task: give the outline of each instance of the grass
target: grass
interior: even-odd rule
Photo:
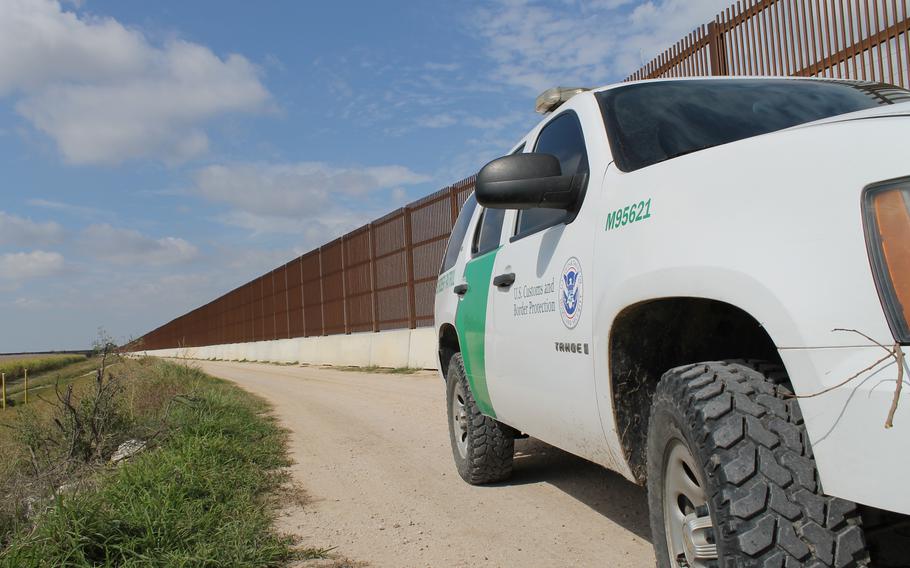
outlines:
[[[5,373],[7,380],[16,380],[24,377],[24,372],[26,368],[31,376],[43,372],[61,368],[87,359],[84,355],[64,354],[59,355],[33,356],[0,360],[0,373]]]
[[[80,356],[79,360],[74,360],[64,366],[42,372],[33,372],[30,368],[29,375],[29,390],[30,398],[33,402],[44,389],[52,388],[58,381],[65,385],[96,370],[99,364],[99,357],[87,358]],[[20,379],[13,381],[8,374],[6,391],[8,400],[18,403],[24,398],[24,380]]]
[[[281,566],[294,555],[291,541],[274,533],[272,528],[278,505],[274,496],[285,481],[286,433],[268,416],[266,403],[236,387],[189,367],[158,361],[145,360],[123,364],[138,383],[124,393],[123,412],[139,424],[150,415],[166,415],[167,432],[157,448],[144,452],[119,467],[105,466],[86,489],[55,496],[29,526],[18,525],[6,549],[0,552],[1,567],[79,566]]]

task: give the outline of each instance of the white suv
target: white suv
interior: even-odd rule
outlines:
[[[508,155],[484,166],[453,230],[438,281],[435,310],[441,373],[447,382],[449,420],[454,458],[460,475],[471,484],[501,481],[511,475],[514,438],[527,434],[616,471],[647,488],[656,556],[660,567],[905,566],[910,545],[910,400],[899,402],[903,346],[910,335],[910,92],[886,85],[831,80],[726,78],[647,81],[596,89],[552,90],[538,100],[547,115]]]

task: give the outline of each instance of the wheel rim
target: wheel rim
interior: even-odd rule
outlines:
[[[460,382],[455,385],[451,402],[452,430],[455,441],[455,444],[462,459],[467,459],[467,412],[465,406],[466,401],[465,390]]]
[[[718,553],[714,538],[715,532],[707,505],[707,500],[699,469],[691,452],[683,441],[675,438],[668,449],[664,466],[664,497],[663,502],[665,530],[671,567],[706,568],[717,563]]]

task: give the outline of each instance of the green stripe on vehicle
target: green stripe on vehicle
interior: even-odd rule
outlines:
[[[482,413],[491,417],[496,418],[491,401],[487,385],[485,363],[485,335],[489,293],[492,283],[492,274],[495,258],[499,248],[473,259],[465,265],[464,277],[469,290],[459,302],[455,319],[456,327],[462,342],[462,356],[468,381],[477,406]]]

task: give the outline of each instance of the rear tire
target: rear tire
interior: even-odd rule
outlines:
[[[730,568],[803,566],[847,568],[868,567],[868,556],[857,506],[852,502],[824,495],[798,404],[783,384],[780,367],[744,361],[700,363],[672,369],[663,375],[652,402],[647,447],[648,491],[654,544],[659,567],[697,566]],[[704,502],[696,504],[698,493],[697,486],[703,491]],[[690,478],[673,481],[674,472]]]
[[[467,380],[461,352],[452,356],[448,369],[447,384],[447,401],[449,430],[455,464],[459,474],[466,482],[476,485],[502,481],[511,476],[513,463],[515,430],[510,427],[482,414],[476,404]]]

